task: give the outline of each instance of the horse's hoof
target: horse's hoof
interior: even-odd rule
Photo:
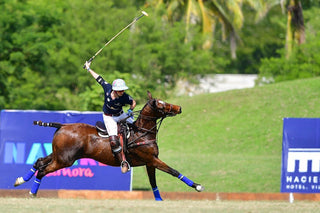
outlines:
[[[29,193],[29,197],[32,198],[36,198],[37,196],[37,194],[35,194],[30,191]]]
[[[16,187],[26,182],[24,181],[23,177],[18,177],[15,182],[14,185],[14,187]]]
[[[198,184],[195,189],[196,189],[196,191],[200,192],[204,191],[204,187],[202,185]]]

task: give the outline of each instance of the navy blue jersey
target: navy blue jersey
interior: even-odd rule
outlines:
[[[108,83],[100,76],[95,80],[102,86],[102,87],[104,90],[104,99],[103,112],[106,114],[116,114],[122,111],[122,107],[126,105],[127,104],[132,105],[133,101],[132,97],[129,95],[125,93],[121,96],[113,100],[112,101],[111,95],[112,89],[112,85]]]

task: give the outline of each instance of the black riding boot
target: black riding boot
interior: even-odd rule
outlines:
[[[122,148],[120,145],[119,138],[118,136],[110,136],[109,138],[110,140],[111,148],[116,157],[121,163],[121,172],[124,173],[128,172],[130,169],[129,163],[126,160],[125,155],[123,155],[121,154]]]

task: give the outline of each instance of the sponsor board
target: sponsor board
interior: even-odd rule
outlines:
[[[283,123],[283,133],[282,156],[282,165],[281,188],[281,192],[310,193],[320,193],[320,119],[314,118],[284,118]]]
[[[21,185],[16,188],[13,185],[17,177],[22,176],[29,171],[32,166],[39,157],[43,157],[49,155],[52,151],[52,147],[51,142],[56,128],[35,126],[33,125],[33,121],[38,120],[45,122],[74,123],[85,123],[93,125],[98,121],[103,119],[100,112],[57,111],[15,110],[2,110],[0,120],[0,188],[5,189],[27,189],[31,188],[33,179],[28,182]],[[131,190],[132,171],[122,175],[120,168],[108,166],[91,159],[84,158],[76,161],[73,166],[56,171],[45,176],[42,180],[40,189],[80,189],[103,190]]]

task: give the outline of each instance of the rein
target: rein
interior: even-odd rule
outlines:
[[[144,133],[135,139],[129,142],[128,141],[127,147],[130,148],[141,145],[144,145],[154,143],[154,142],[157,143],[158,132],[161,126],[163,121],[168,115],[167,115],[163,112],[159,111],[158,109],[153,107],[150,103],[150,100],[144,107],[143,109],[139,111],[135,111],[134,113],[138,112],[139,114],[138,118],[141,117],[141,119],[152,121],[155,121],[157,122],[156,123],[152,128],[148,129],[136,126],[138,129],[144,131]],[[165,116],[157,117],[153,116],[149,116],[142,114],[141,113],[147,105],[153,110],[159,112]],[[148,140],[141,142],[135,143],[136,141],[149,134],[150,134],[153,133],[156,135],[156,138],[152,140]],[[170,112],[172,108],[172,106],[170,103]],[[159,121],[156,121],[159,118],[161,118]],[[155,128],[155,133],[154,131]]]
[[[154,143],[154,142],[157,143],[158,132],[161,126],[162,122],[165,117],[162,117],[151,129],[147,129],[140,127],[135,126],[137,127],[137,128],[144,131],[144,133],[135,139],[131,141],[128,142],[127,147],[130,148],[141,145],[144,145]],[[156,137],[156,138],[152,140],[147,140],[142,142],[134,143],[138,140],[151,133],[155,133]],[[156,131],[154,132],[151,130],[155,129]]]

